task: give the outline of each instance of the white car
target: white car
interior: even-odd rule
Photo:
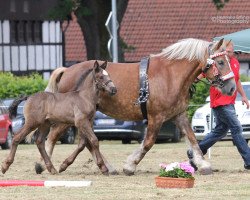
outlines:
[[[198,141],[202,140],[205,136],[207,134],[211,132],[211,128],[212,126],[212,130],[215,126],[215,124],[214,117],[212,123],[211,120],[211,114],[212,116],[209,100],[210,102],[210,100],[209,96],[206,100],[208,103],[197,109],[192,118],[192,122],[191,125],[196,137]],[[240,94],[238,94],[236,100],[235,105],[236,113],[241,124],[243,129],[243,135],[247,141],[250,140],[250,109],[247,109],[245,103],[243,106],[242,103]],[[249,100],[250,100],[250,82],[242,82],[242,85],[245,92]],[[229,131],[226,137],[225,137],[221,140],[232,140],[231,134],[230,131]]]

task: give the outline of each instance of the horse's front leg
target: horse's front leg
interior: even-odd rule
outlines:
[[[108,168],[109,174],[113,175],[117,175],[118,173],[116,169],[108,162],[101,152],[100,153],[102,158],[107,168]],[[97,164],[96,153],[95,151],[90,144],[89,141],[86,141],[86,146],[90,152],[92,156],[95,163]]]
[[[198,168],[201,174],[205,175],[213,173],[212,172],[212,171],[210,163],[206,161],[205,160],[202,153],[200,149],[197,141],[193,131],[190,125],[186,112],[183,113],[175,117],[174,121],[178,128],[180,129],[181,133],[185,135],[185,138],[193,152],[193,161],[196,166],[198,166]]]
[[[155,143],[157,136],[163,123],[163,119],[160,117],[156,118],[158,117],[151,118],[153,117],[149,117],[148,120],[148,125],[146,134],[142,143],[139,148],[135,150],[132,154],[128,156],[126,163],[123,168],[124,173],[127,175],[134,175],[134,173],[136,169],[136,167],[143,158],[145,155],[151,148]]]
[[[79,135],[80,139],[79,137],[79,143],[77,149],[66,159],[65,160],[61,165],[59,169],[59,171],[60,173],[64,171],[68,168],[68,166],[72,164],[80,152],[83,151],[86,145],[86,141],[84,136],[81,132]]]
[[[47,139],[45,143],[45,147],[46,151],[48,154],[50,158],[51,158],[54,148],[54,147],[56,143],[59,139],[65,132],[69,125],[58,123],[59,124],[54,124],[50,129],[50,131],[48,135]],[[36,162],[35,166],[35,170],[37,174],[41,174],[46,168],[45,164],[44,166],[43,158],[41,157],[40,161]]]
[[[94,133],[91,123],[91,121],[87,120],[87,118],[82,119],[84,120],[79,120],[78,123],[80,125],[76,127],[79,127],[79,134],[84,134],[85,138],[88,140],[89,144],[91,147],[92,151],[96,152],[95,153],[91,155],[95,155],[96,159],[96,163],[99,168],[103,174],[108,175],[109,171],[104,161],[101,152],[100,154],[99,146],[99,142],[95,134]]]

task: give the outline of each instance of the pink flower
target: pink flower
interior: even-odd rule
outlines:
[[[189,173],[191,173],[193,176],[194,172],[194,168],[187,162],[182,162],[184,163],[180,163],[180,168],[186,172]]]

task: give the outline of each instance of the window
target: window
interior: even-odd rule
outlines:
[[[16,44],[27,44],[25,43],[34,44],[41,43],[42,41],[42,21],[28,21],[22,20],[20,21],[11,21],[11,29],[10,33],[11,43]]]

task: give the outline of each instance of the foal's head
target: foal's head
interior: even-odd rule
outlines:
[[[111,96],[116,94],[117,90],[114,84],[110,78],[108,73],[105,69],[107,65],[107,61],[105,62],[101,65],[96,61],[95,61],[93,69],[94,76],[96,87],[100,90],[102,90],[108,92]]]
[[[224,41],[224,39],[219,40],[221,41],[215,43],[211,43],[208,48],[209,59],[208,57],[207,62],[205,69],[203,69],[203,71],[206,75],[207,79],[210,80],[211,84],[218,88],[222,93],[227,95],[231,95],[235,92],[236,88],[235,80],[234,78],[234,74],[231,69],[230,62],[228,55],[227,48],[231,45],[231,41]]]

